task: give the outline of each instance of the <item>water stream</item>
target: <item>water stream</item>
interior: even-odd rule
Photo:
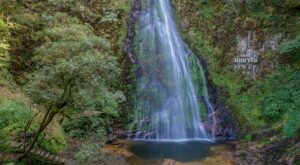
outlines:
[[[134,122],[131,126],[131,130],[134,135],[129,138],[136,140],[165,141],[211,140],[213,139],[213,130],[207,131],[207,128],[202,124],[204,120],[208,120],[211,125],[215,125],[215,119],[213,114],[213,108],[209,101],[205,78],[202,66],[197,58],[182,40],[178,31],[173,17],[172,6],[170,0],[142,0],[142,11],[140,12],[137,29],[137,37],[136,41],[137,53],[137,59],[139,66],[137,70],[136,109]]]

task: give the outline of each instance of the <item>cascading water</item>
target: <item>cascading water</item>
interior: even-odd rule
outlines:
[[[202,123],[205,119],[210,121],[209,123],[214,125],[215,121],[212,107],[208,100],[208,95],[204,73],[201,65],[199,61],[182,40],[177,30],[172,14],[171,4],[170,0],[143,0],[143,8],[139,16],[138,30],[136,39],[138,68],[137,73],[136,105],[135,120],[131,127],[135,132],[131,139],[142,140],[181,140],[204,139],[213,139],[212,134],[208,134]]]

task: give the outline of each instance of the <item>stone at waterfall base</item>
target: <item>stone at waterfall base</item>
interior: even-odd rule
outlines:
[[[237,139],[237,131],[236,126],[232,119],[232,115],[229,113],[224,104],[219,104],[216,108],[213,114],[211,114],[215,116],[216,122],[215,128],[213,133],[216,139],[221,140],[229,141],[233,141]],[[210,134],[211,134],[213,129],[212,125],[213,126],[209,121],[210,120],[205,120],[203,123],[205,130]]]

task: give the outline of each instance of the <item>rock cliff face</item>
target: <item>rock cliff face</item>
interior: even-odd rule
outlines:
[[[232,7],[231,4],[226,4],[216,1],[195,1],[189,0],[185,1],[173,0],[174,11],[177,18],[178,26],[181,30],[182,35],[187,43],[200,58],[207,63],[207,78],[211,85],[216,89],[209,93],[216,98],[211,98],[213,102],[217,105],[221,103],[227,105],[229,111],[234,114],[233,116],[236,122],[238,122],[240,130],[244,129],[249,130],[249,128],[259,127],[263,124],[254,121],[259,120],[259,103],[248,103],[252,106],[247,106],[245,101],[259,101],[257,100],[252,100],[258,96],[254,91],[258,89],[255,86],[256,80],[262,80],[276,69],[278,62],[277,49],[284,35],[280,33],[276,24],[271,29],[268,21],[263,21],[252,15],[245,9],[243,5],[238,6],[236,1],[232,2],[236,6]]]
[[[269,51],[275,50],[278,48],[278,44],[280,37],[280,35],[273,35],[261,43],[258,43],[257,37],[256,35],[256,31],[250,30],[246,32],[246,35],[240,35],[236,36],[237,44],[235,48],[233,49],[237,50],[236,56],[235,56],[233,60],[234,62],[234,70],[246,75],[247,77],[252,79],[256,79],[257,75],[258,71],[259,73],[260,64],[263,64],[263,60],[262,56],[264,52]],[[275,64],[269,63],[269,67],[273,68]]]
[[[214,131],[214,135],[216,139],[217,140],[224,141],[228,141],[237,140],[236,124],[234,122],[232,116],[233,115],[229,113],[223,102],[215,107],[214,113],[211,115],[215,115],[216,121],[216,123],[215,128],[211,128],[214,127],[206,120],[204,123],[205,128],[208,133],[211,134],[212,131]]]
[[[212,1],[210,2],[194,2],[190,0],[184,1],[174,0],[173,3],[175,8],[175,12],[178,19],[178,25],[185,39],[194,51],[197,54],[207,60],[208,63],[212,65],[219,65],[217,69],[226,69],[227,71],[239,74],[243,76],[247,79],[255,79],[267,72],[271,72],[276,67],[277,60],[268,58],[267,54],[273,54],[277,49],[282,38],[282,34],[275,28],[267,27],[266,29],[265,25],[259,25],[257,18],[249,18],[232,14],[234,11],[230,14],[230,9],[226,8],[221,5],[222,3]],[[209,9],[205,9],[204,5],[207,5]],[[214,11],[216,7],[221,11]]]
[[[234,122],[233,114],[228,110],[228,106],[227,106],[222,102],[220,98],[220,94],[217,90],[216,86],[210,81],[209,80],[209,76],[208,65],[206,61],[200,55],[200,60],[204,69],[206,79],[208,80],[207,83],[208,90],[210,98],[209,98],[211,103],[214,110],[214,113],[209,116],[204,122],[204,126],[207,132],[210,134],[214,131],[213,133],[216,140],[225,141],[230,141],[237,140],[237,126],[235,120]],[[216,124],[214,125],[213,126],[209,120],[211,115],[214,115],[216,120]]]
[[[138,18],[139,13],[141,9],[141,0],[133,0],[132,4],[132,8],[129,15],[127,26],[127,34],[125,40],[124,47],[124,51],[132,63],[136,63],[136,59],[134,54],[134,42],[136,34],[135,29],[136,22]]]

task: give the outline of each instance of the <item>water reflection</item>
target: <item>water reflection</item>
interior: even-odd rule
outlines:
[[[202,158],[206,157],[210,154],[210,147],[211,147],[216,144],[210,142],[204,141],[190,141],[188,142],[132,142],[132,143],[129,147],[129,151],[133,153],[137,156],[143,159],[150,159],[148,160],[155,159],[159,159],[161,160],[166,159],[170,159],[182,162],[188,162],[192,161],[199,160]]]

